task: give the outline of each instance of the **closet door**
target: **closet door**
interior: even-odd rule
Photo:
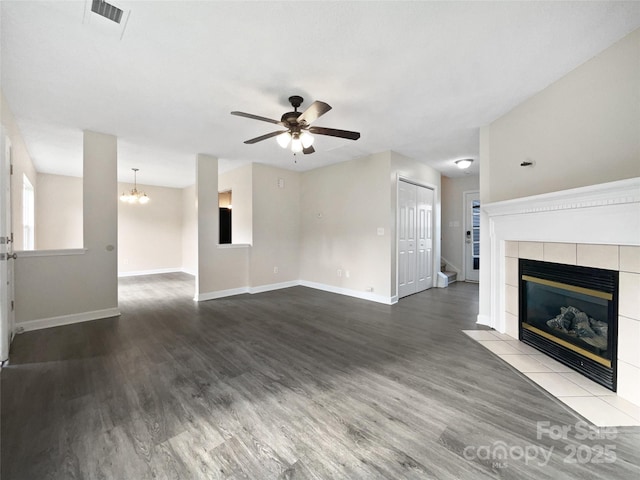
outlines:
[[[399,181],[398,218],[398,296],[402,297],[416,292],[416,202],[417,186],[403,181]]]
[[[433,232],[433,190],[423,187],[417,187],[416,204],[416,235],[417,239],[416,258],[417,265],[416,286],[416,291],[423,291],[433,286],[433,240],[432,236]]]
[[[433,190],[403,181],[398,181],[399,192],[398,199],[398,294],[399,298],[433,287],[433,210],[434,194]]]

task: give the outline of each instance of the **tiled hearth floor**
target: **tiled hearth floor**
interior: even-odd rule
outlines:
[[[481,344],[587,420],[600,427],[611,426],[640,426],[640,407],[618,397],[616,393],[605,388],[531,347],[507,335],[491,330],[463,330],[466,334]]]

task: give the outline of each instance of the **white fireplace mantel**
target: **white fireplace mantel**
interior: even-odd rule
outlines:
[[[512,278],[515,265],[507,257],[507,246],[511,249],[518,241],[520,247],[540,251],[546,256],[546,249],[558,251],[558,246],[548,244],[575,244],[577,253],[582,252],[582,261],[596,261],[583,252],[608,251],[621,252],[633,252],[633,267],[621,274],[621,291],[624,295],[624,310],[631,322],[633,335],[625,336],[625,351],[636,352],[640,345],[630,345],[630,338],[637,339],[640,320],[640,294],[640,274],[637,248],[640,244],[640,177],[619,181],[482,205],[481,222],[483,240],[490,244],[482,246],[481,255],[480,291],[481,312],[478,316],[478,323],[490,326],[499,332],[517,336],[517,288]],[[619,362],[618,393],[640,406],[640,391],[636,381],[640,373],[640,364],[636,358],[625,362]],[[600,267],[623,270],[617,267]],[[521,256],[520,258],[544,259]]]
[[[490,280],[490,314],[479,321],[505,333],[504,296],[505,264],[504,241],[517,241],[625,245],[640,245],[640,177],[618,181],[482,205],[483,216],[488,217],[488,235],[484,235],[490,242],[489,258],[481,260],[489,269],[489,275],[481,275],[481,281]]]
[[[640,204],[640,177],[618,181],[571,189],[487,204],[483,205],[483,210],[488,213],[490,217],[499,216],[551,212],[561,210],[571,210],[589,208],[605,207],[624,204]],[[640,231],[636,230],[636,235],[640,237]]]

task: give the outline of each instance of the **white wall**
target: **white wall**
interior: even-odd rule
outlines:
[[[250,258],[250,287],[296,281],[300,279],[300,173],[259,164],[253,164],[253,242]],[[233,215],[236,212],[234,192]]]
[[[640,176],[640,29],[631,34],[520,105],[490,125],[489,134],[491,173],[488,177],[489,191],[484,194],[486,202],[493,202]],[[536,161],[533,167],[521,167],[520,163],[526,160]],[[487,160],[481,159],[481,175],[487,175],[482,170]]]
[[[482,204],[636,177],[640,175],[640,29],[629,35],[534,96],[490,125],[480,130],[480,187]],[[481,254],[479,322],[489,324],[497,306],[492,307],[490,286],[492,282],[490,242],[481,242]],[[481,231],[485,240],[489,231],[489,221],[486,212],[481,212]],[[535,161],[534,167],[520,167],[521,162],[528,159]]]
[[[5,128],[11,144],[12,153],[13,175],[11,181],[12,211],[12,221],[14,237],[14,250],[19,251],[24,248],[23,238],[22,193],[22,181],[25,174],[34,188],[36,196],[38,191],[37,180],[37,174],[26,146],[17,124],[4,95],[0,89],[0,117],[2,124]]]
[[[218,175],[218,192],[232,190],[232,243],[237,244],[249,244],[253,243],[253,183],[252,179],[253,169],[251,164],[226,172]]]
[[[117,156],[117,140],[114,136],[85,131],[83,148],[84,164],[83,210],[84,214],[83,227],[84,249],[78,252],[70,251],[63,255],[43,255],[39,252],[21,253],[15,263],[16,326],[28,329],[95,318],[101,318],[118,314],[117,281],[117,187],[116,178]]]
[[[448,261],[462,275],[458,275],[458,279],[464,279],[464,274],[463,267],[464,263],[465,233],[464,229],[465,217],[464,192],[479,190],[479,176],[475,175],[467,175],[463,177],[451,178],[443,176],[441,184],[442,188],[442,257]]]
[[[301,182],[301,233],[300,278],[306,281],[353,291],[365,293],[368,288],[373,288],[373,293],[387,298],[391,296],[390,221],[391,210],[389,193],[390,163],[388,152],[303,172]],[[385,236],[377,236],[378,227],[385,228]],[[342,270],[342,276],[338,276],[338,270]]]
[[[180,270],[183,264],[182,257],[182,236],[183,194],[182,189],[137,184],[138,190],[147,194],[151,200],[146,204],[132,204],[118,201],[118,274],[147,273],[152,273],[165,270]],[[118,192],[130,192],[134,185],[126,183],[118,183]]]
[[[76,177],[39,173],[37,173],[37,192],[35,198],[35,245],[37,250],[73,249],[83,247],[83,181],[82,177]]]
[[[182,269],[186,272],[196,276],[198,259],[197,254],[197,212],[196,189],[194,185],[182,189],[182,227],[181,236],[182,258]]]

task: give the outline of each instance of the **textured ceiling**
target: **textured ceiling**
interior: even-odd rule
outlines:
[[[225,170],[252,161],[301,171],[390,149],[433,166],[449,176],[463,175],[453,167],[453,160],[466,157],[477,159],[469,172],[478,174],[478,130],[640,26],[640,2],[320,2],[112,1],[126,11],[123,25],[113,24],[89,12],[90,1],[29,2],[1,0],[0,4],[1,26],[1,87],[20,127],[36,167],[42,172],[81,175],[82,129],[114,134],[119,137],[119,177],[131,182],[130,167],[139,167],[139,183],[181,187],[194,183],[194,154],[205,153],[219,157]],[[324,100],[334,108],[314,124],[362,132],[358,141],[316,136],[316,154],[292,156],[272,139],[250,146],[242,141],[278,129],[267,123],[231,116],[229,111],[238,110],[278,119],[290,106],[286,99],[295,93],[305,98],[303,108],[314,100]]]

